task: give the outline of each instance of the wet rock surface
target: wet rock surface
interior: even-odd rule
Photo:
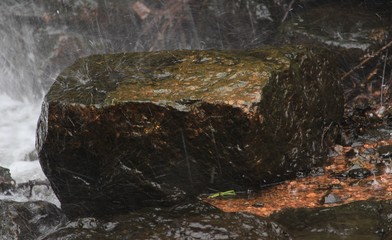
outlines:
[[[4,193],[14,189],[16,184],[15,180],[11,177],[10,170],[6,168],[0,167],[0,192]]]
[[[339,70],[344,88],[345,104],[344,120],[341,124],[343,129],[342,133],[341,144],[350,146],[370,128],[378,127],[388,123],[388,114],[389,104],[385,105],[390,99],[391,91],[390,84],[391,74],[390,70],[391,64],[391,56],[388,51],[392,44],[391,28],[392,24],[392,3],[388,1],[378,0],[374,1],[346,1],[342,2],[334,1],[308,1],[293,4],[292,16],[280,26],[280,32],[277,36],[277,41],[288,43],[317,43],[325,46],[333,51],[339,52]]]
[[[180,204],[170,208],[148,208],[125,214],[115,215],[105,218],[80,218],[70,221],[52,204],[41,202],[20,203],[9,201],[0,201],[1,217],[0,234],[5,239],[43,239],[48,240],[67,239],[267,239],[319,239],[323,238],[334,239],[389,239],[392,235],[391,219],[392,209],[392,204],[391,200],[378,201],[368,200],[332,207],[286,209],[267,218],[261,217],[247,213],[225,213],[208,204],[196,201]]]
[[[310,209],[306,208],[294,209],[288,209],[271,216],[272,219],[285,227],[284,229],[288,232],[293,239],[309,240],[320,239],[348,239],[352,240],[389,239],[392,237],[391,217],[392,211],[392,203],[390,200],[384,201],[375,201],[369,200],[356,202],[332,208],[322,208]]]
[[[50,203],[42,201],[30,202],[23,202],[23,203],[11,201],[0,200],[0,235],[2,239],[14,239],[35,240],[51,231],[53,228],[61,223],[65,222],[65,216],[61,211],[61,210],[54,205]]]
[[[113,216],[109,219],[83,218],[58,226],[55,232],[44,237],[45,240],[66,239],[139,239],[263,239],[267,240],[274,239],[291,239],[279,225],[275,223],[253,215],[244,213],[225,213],[207,204],[199,202],[179,205],[172,208],[163,208],[147,209],[123,215]]]
[[[343,49],[357,49],[364,50],[375,49],[384,43],[390,36],[391,11],[390,8],[392,4],[388,1],[346,1],[340,4],[332,3],[328,3],[320,1],[322,3],[305,3],[306,11],[300,3],[295,7],[296,14],[281,25],[281,41],[293,43],[298,42],[304,43],[305,42],[319,43],[333,47],[337,47]]]
[[[180,200],[187,194],[191,196],[206,191],[208,185],[221,190],[230,186],[257,187],[262,183],[305,173],[313,167],[321,165],[330,145],[334,142],[336,135],[336,124],[342,116],[343,110],[341,88],[336,75],[333,56],[330,52],[310,47],[295,46],[278,49],[264,49],[244,51],[181,51],[103,55],[93,56],[79,60],[60,75],[45,98],[37,131],[37,146],[42,167],[61,203],[64,211],[71,216],[108,214],[153,205],[157,206],[170,205]]]

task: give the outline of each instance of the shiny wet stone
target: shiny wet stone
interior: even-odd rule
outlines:
[[[291,239],[281,226],[273,222],[251,214],[243,213],[225,213],[207,204],[200,202],[193,202],[195,203],[184,204],[171,208],[162,209],[160,208],[153,208],[122,215],[112,216],[108,220],[92,218],[81,218],[68,223],[61,227],[54,233],[48,235],[44,240],[50,240],[65,239],[69,240],[84,239],[120,240],[125,239],[223,239],[262,239],[266,240],[275,239]]]
[[[392,239],[391,228],[392,201],[361,201],[330,208],[314,208],[288,209],[272,215],[271,219],[281,224],[293,239],[309,240],[326,239],[336,240],[340,239],[351,240],[371,240]]]

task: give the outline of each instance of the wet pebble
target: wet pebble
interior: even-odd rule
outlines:
[[[331,189],[341,189],[344,187],[340,184],[331,184],[330,188],[331,186]]]
[[[298,171],[295,173],[297,178],[302,178],[306,177],[306,173],[302,171]]]
[[[342,145],[338,145],[338,144],[334,146],[333,149],[338,155],[341,155],[344,151],[344,147]]]
[[[372,173],[373,172],[375,176],[379,176],[383,174],[385,171],[385,165],[380,163],[379,164],[375,164],[375,168],[372,169]]]
[[[324,198],[322,202],[324,203],[322,204],[332,204],[337,203],[342,201],[340,197],[338,195],[331,193],[327,194],[329,195],[324,196]]]
[[[353,168],[348,171],[348,176],[351,178],[357,179],[361,179],[369,177],[372,173],[369,169],[363,168]]]
[[[311,176],[320,176],[324,175],[324,169],[321,167],[315,167],[317,168],[312,168],[309,174]]]
[[[345,172],[334,172],[330,174],[329,177],[331,178],[335,178],[341,180],[347,179],[347,173]]]
[[[363,154],[368,155],[374,155],[376,152],[377,151],[373,148],[366,148],[365,150],[364,148]]]
[[[7,192],[10,190],[14,189],[16,184],[15,180],[11,177],[10,170],[7,168],[0,167],[0,192]]]
[[[380,145],[382,146],[378,146],[377,151],[380,155],[387,154],[385,155],[389,154],[388,155],[392,153],[392,145]]]
[[[356,156],[356,152],[355,151],[352,147],[350,150],[345,153],[345,156],[349,158]]]
[[[257,202],[253,204],[252,203],[252,207],[259,208],[264,207],[264,203],[260,202]]]
[[[354,142],[354,144],[353,142],[351,146],[354,148],[363,146],[364,143],[362,142]]]

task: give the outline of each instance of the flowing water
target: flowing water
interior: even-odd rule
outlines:
[[[0,119],[0,160],[1,158],[0,165],[3,167],[10,168],[13,178],[18,182],[22,182],[33,178],[43,178],[44,176],[39,166],[34,150],[36,122],[40,111],[40,104],[38,101],[29,99],[18,99],[12,98],[3,91],[0,95],[0,111],[2,115]],[[27,171],[31,168],[31,172]]]
[[[12,177],[18,184],[33,180],[42,180],[47,179],[41,169],[35,149],[35,132],[37,120],[39,116],[43,96],[60,71],[79,57],[95,53],[130,50],[135,50],[135,48],[126,49],[126,43],[117,41],[119,36],[115,35],[108,37],[109,34],[107,30],[102,29],[96,14],[98,3],[107,7],[107,1],[82,0],[62,1],[29,1],[5,0],[0,2],[0,144],[0,166],[9,169]],[[24,192],[0,196],[2,198],[22,201],[40,199],[47,200],[59,205],[58,199],[49,191],[38,191],[34,188],[33,196],[28,198]]]
[[[27,8],[15,2],[11,6],[7,1],[3,1],[0,5],[0,109],[1,116],[0,119],[0,166],[10,169],[11,175],[17,184],[27,182],[30,180],[43,180],[46,178],[41,169],[35,150],[35,132],[36,124],[40,111],[40,107],[43,95],[46,88],[39,79],[41,75],[40,64],[46,62],[40,56],[36,38],[34,34],[36,30],[32,26],[21,24],[20,18],[29,14],[34,13],[35,9],[31,8]],[[41,199],[49,201],[59,205],[58,201],[51,191],[36,188],[32,196],[27,197],[23,192],[0,196],[0,198],[12,199],[19,201],[23,201]]]

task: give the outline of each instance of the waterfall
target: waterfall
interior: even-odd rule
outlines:
[[[2,115],[0,118],[0,166],[10,168],[12,176],[18,181],[26,181],[30,178],[44,178],[34,151],[35,133],[35,126],[40,110],[40,103],[46,87],[41,78],[43,76],[41,67],[45,62],[37,43],[39,41],[37,33],[38,29],[34,27],[34,24],[24,24],[28,21],[34,21],[39,11],[33,4],[24,4],[13,1],[2,1],[0,4],[0,111]]]
[[[0,119],[0,166],[10,168],[12,177],[18,182],[38,178],[45,178],[40,168],[34,148],[36,123],[40,113],[40,106],[44,95],[60,71],[78,58],[89,54],[105,52],[105,47],[100,43],[107,44],[103,37],[100,38],[93,34],[99,26],[96,19],[88,19],[88,24],[95,23],[89,28],[82,24],[74,21],[74,13],[84,11],[88,12],[89,8],[96,8],[98,3],[90,0],[62,1],[40,1],[2,0],[0,4],[0,111],[3,115]]]

